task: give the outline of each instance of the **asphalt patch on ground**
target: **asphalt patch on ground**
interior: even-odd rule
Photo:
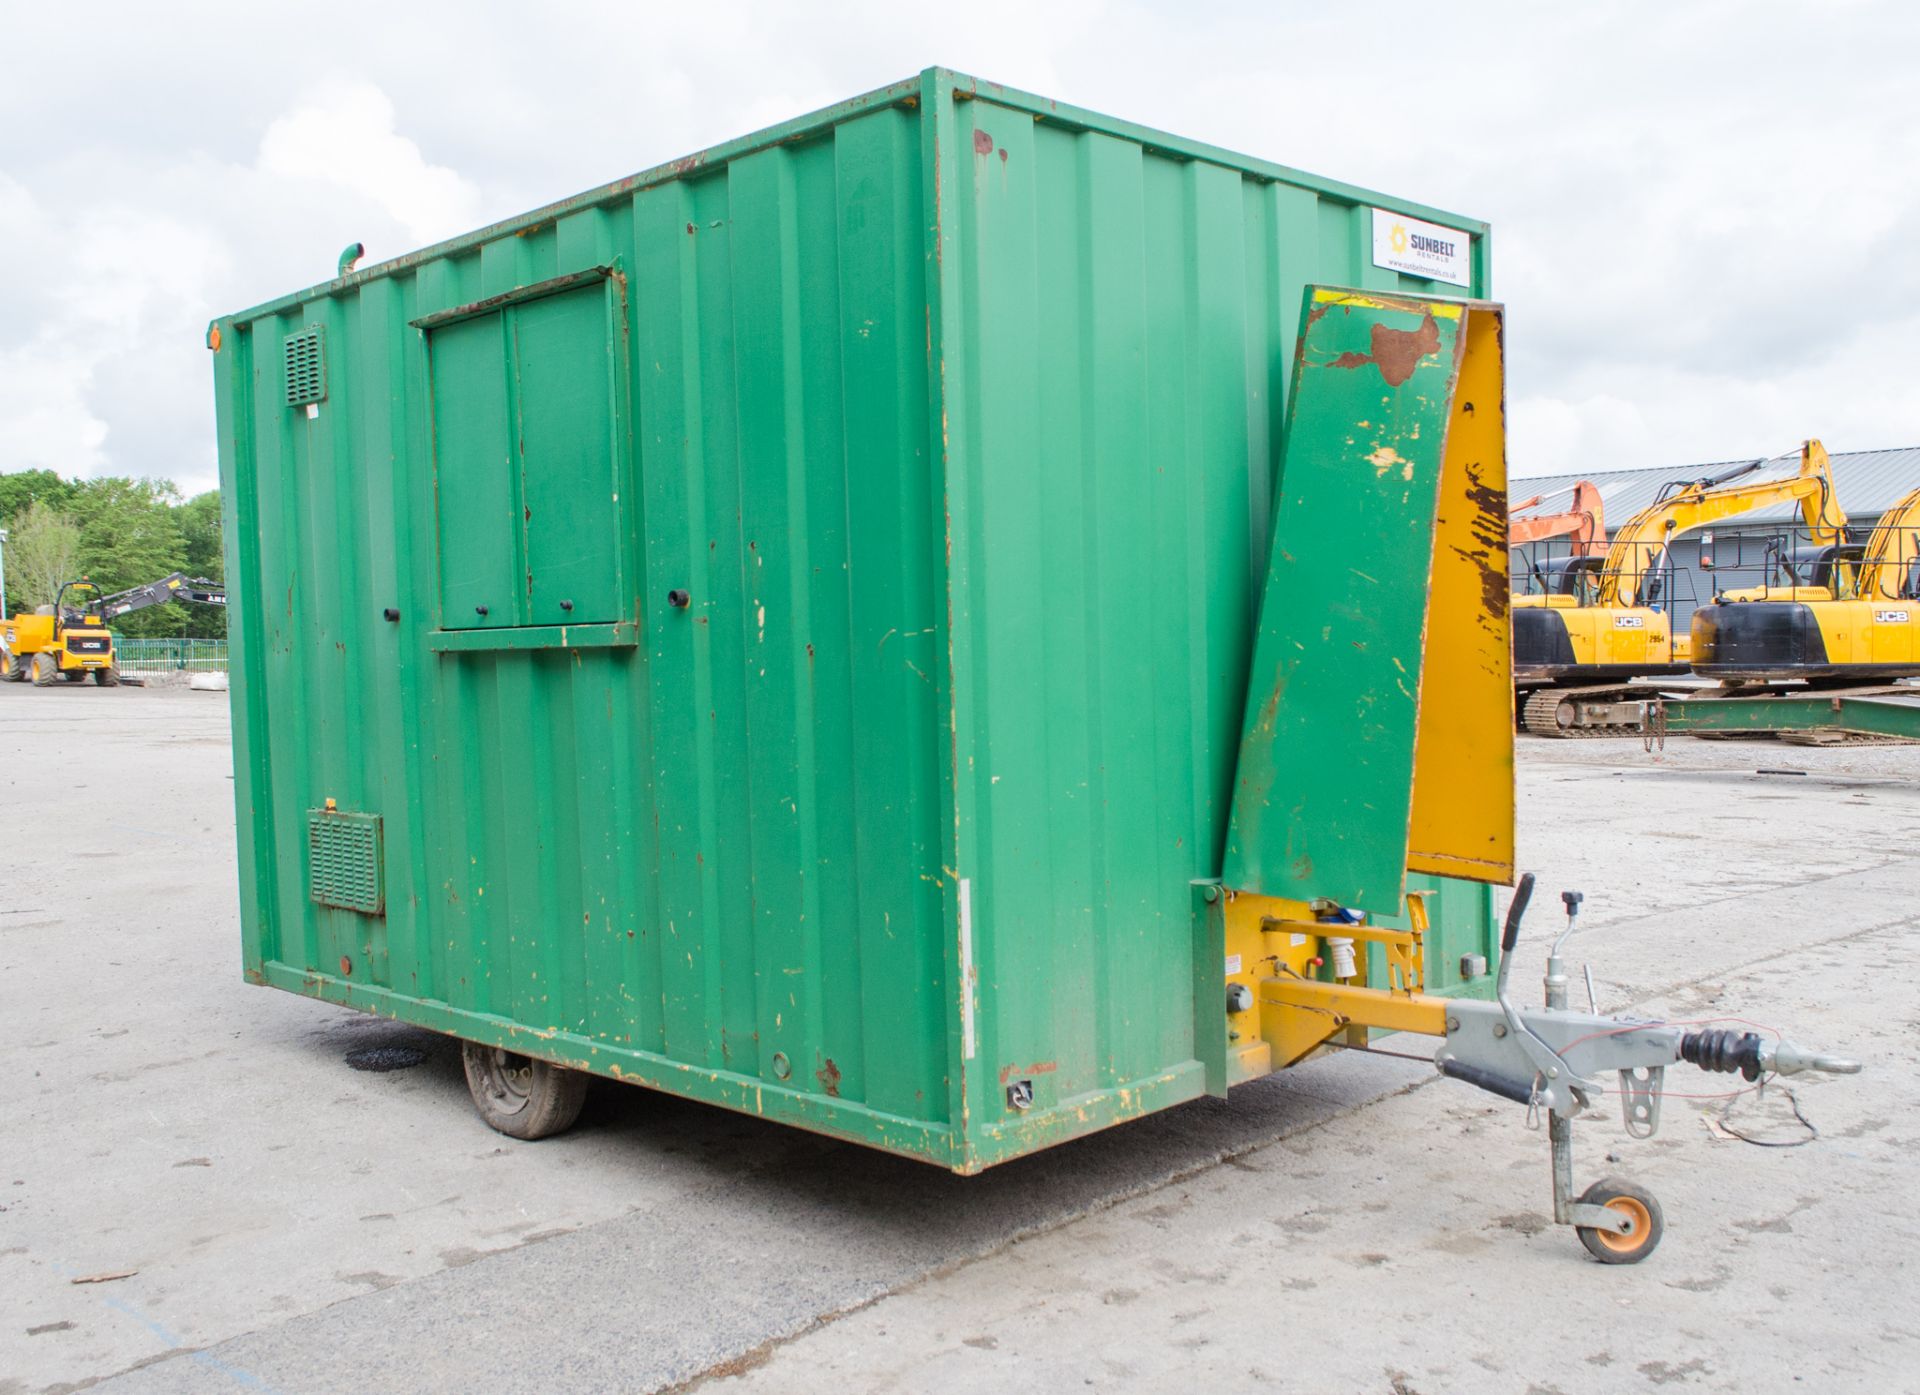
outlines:
[[[426,1052],[416,1047],[401,1045],[380,1045],[355,1049],[346,1053],[344,1060],[349,1067],[357,1071],[383,1073],[408,1069],[419,1065],[426,1060]]]

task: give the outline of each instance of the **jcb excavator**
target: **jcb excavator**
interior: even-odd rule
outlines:
[[[1509,530],[1509,547],[1514,548],[1541,541],[1563,537],[1570,537],[1570,556],[1587,556],[1605,553],[1608,541],[1604,521],[1604,510],[1599,490],[1592,482],[1582,479],[1571,486],[1572,502],[1568,509],[1557,513],[1533,514],[1524,512],[1540,505],[1546,496],[1537,495],[1510,505]]]
[[[37,614],[21,614],[0,622],[0,680],[18,682],[30,677],[35,686],[48,687],[57,681],[81,682],[90,674],[99,686],[115,686],[120,680],[109,622],[148,607],[174,600],[224,606],[227,598],[223,584],[175,572],[164,578],[109,595],[86,577],[62,585],[52,606]]]
[[[1836,499],[1825,450],[1816,439],[1802,445],[1796,473],[1784,477],[1764,472],[1769,461],[1753,461],[1708,478],[1668,485],[1661,498],[1635,516],[1614,538],[1604,557],[1568,558],[1546,593],[1514,597],[1513,631],[1515,684],[1523,729],[1533,734],[1558,737],[1631,733],[1640,729],[1644,708],[1630,682],[1638,678],[1680,677],[1690,671],[1690,636],[1674,636],[1666,605],[1671,603],[1671,541],[1692,529],[1778,503],[1796,503],[1816,545],[1845,548],[1847,521]],[[1852,569],[1843,565],[1835,570],[1850,577]]]
[[[1830,567],[1826,587],[1752,588],[1724,593],[1694,613],[1691,630],[1691,662],[1696,673],[1719,679],[1729,688],[1802,681],[1822,689],[1920,676],[1920,488],[1916,488],[1884,515],[1872,533],[1859,564]]]

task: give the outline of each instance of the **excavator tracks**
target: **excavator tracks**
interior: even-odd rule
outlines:
[[[1593,704],[1624,704],[1643,696],[1649,698],[1657,695],[1649,691],[1644,694],[1618,684],[1585,687],[1536,689],[1528,694],[1521,710],[1521,727],[1527,734],[1557,739],[1621,737],[1641,735],[1643,724],[1640,720],[1598,722],[1582,721],[1583,708],[1590,710]]]
[[[1896,746],[1920,744],[1908,738],[1851,732],[1802,731],[1777,733],[1774,738],[1785,744],[1818,747],[1847,746]]]

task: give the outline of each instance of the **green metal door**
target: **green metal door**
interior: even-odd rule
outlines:
[[[614,406],[615,338],[609,315],[609,293],[605,284],[594,284],[531,302],[512,311],[520,429],[517,434],[526,561],[525,624],[604,623],[621,618],[617,550],[618,446]]]
[[[593,275],[561,278],[563,288],[469,315],[429,329],[435,402],[436,466],[444,628],[467,628],[605,623],[623,618],[619,496],[625,440],[617,390],[625,331],[613,312],[613,281]]]
[[[521,570],[515,508],[519,491],[517,463],[512,452],[512,411],[506,374],[508,325],[501,316],[493,315],[448,324],[431,333],[442,625],[446,628],[508,627],[517,623],[515,575]]]

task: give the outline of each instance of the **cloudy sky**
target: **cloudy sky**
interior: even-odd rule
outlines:
[[[377,260],[761,127],[938,63],[1143,123],[1488,220],[1495,229],[1495,293],[1510,306],[1512,461],[1519,475],[1777,454],[1812,434],[1839,451],[1920,443],[1920,121],[1920,7],[1910,3],[1248,4],[1041,3],[707,4],[233,3],[42,5],[0,0],[0,469],[168,476],[189,493],[215,484],[211,388],[201,336],[209,318],[329,277],[340,246],[360,239]]]

